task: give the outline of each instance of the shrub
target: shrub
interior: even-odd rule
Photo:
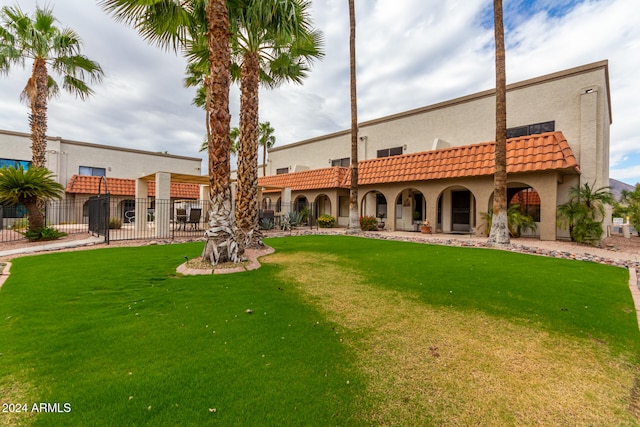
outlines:
[[[266,230],[270,230],[274,228],[274,222],[273,218],[269,217],[265,217],[261,219],[260,224],[261,229]]]
[[[16,220],[12,227],[15,230],[19,230],[26,229],[28,226],[28,218],[24,217],[26,218],[21,218]]]
[[[335,224],[335,218],[330,215],[324,214],[319,217],[318,218],[318,226],[321,228],[333,228]]]
[[[377,230],[377,226],[378,222],[375,216],[361,216],[360,219],[360,226],[361,230],[366,231],[373,231]]]
[[[522,232],[531,231],[536,231],[537,226],[532,217],[521,212],[519,204],[514,204],[509,206],[507,215],[509,232],[511,237],[521,237]],[[492,226],[493,212],[491,208],[488,212],[481,214],[486,224],[485,229],[485,235],[488,236]]]
[[[118,218],[110,218],[109,223],[109,229],[121,229],[122,225],[122,221]]]
[[[27,230],[24,234],[27,239],[32,242],[37,241],[41,241],[56,240],[62,237],[67,236],[67,233],[61,232],[51,227],[44,227],[40,229],[31,229]]]

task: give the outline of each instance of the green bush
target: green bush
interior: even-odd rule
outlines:
[[[322,214],[318,219],[318,226],[321,228],[333,228],[335,225],[335,219],[332,215]]]
[[[275,226],[273,218],[267,217],[265,217],[260,220],[260,228],[264,230],[270,230],[274,228]]]
[[[121,229],[122,225],[122,221],[118,218],[110,218],[109,223],[109,229]]]
[[[361,216],[360,219],[360,226],[361,230],[366,231],[374,231],[378,229],[377,226],[378,222],[375,216]]]
[[[12,227],[15,230],[19,230],[26,229],[28,226],[28,218],[24,217],[26,218],[21,218],[16,220]]]
[[[32,242],[37,241],[43,241],[56,240],[62,237],[67,236],[67,233],[61,232],[51,227],[44,227],[40,229],[31,229],[27,230],[24,234],[27,239]]]

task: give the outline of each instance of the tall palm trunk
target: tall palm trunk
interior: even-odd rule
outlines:
[[[507,118],[506,103],[506,79],[504,33],[503,23],[502,0],[494,0],[495,61],[496,73],[496,134],[493,214],[492,225],[488,242],[497,245],[508,245],[510,241],[508,226],[507,201],[506,143],[506,122]]]
[[[259,87],[260,65],[258,52],[245,52],[243,59],[241,74],[240,137],[240,143],[238,157],[238,168],[236,221],[239,229],[239,241],[246,247],[263,247],[261,234],[259,228],[259,219],[257,186],[258,174],[258,157],[259,119],[258,115],[259,105]]]
[[[349,206],[349,229],[355,231],[360,229],[359,218],[358,195],[358,131],[356,77],[356,28],[354,0],[349,0],[350,36],[350,89],[351,111],[351,176]]]
[[[207,107],[212,134],[208,152],[208,163],[210,183],[210,193],[211,209],[209,213],[209,228],[206,232],[207,240],[202,256],[214,265],[225,261],[238,262],[241,256],[236,240],[232,211],[232,195],[230,181],[230,123],[229,100],[230,78],[229,21],[226,0],[209,0],[207,7],[209,53],[210,61],[210,77],[208,81],[210,97],[210,103]]]
[[[44,205],[44,200],[39,199],[34,196],[20,200],[27,210],[28,218],[29,230],[38,230],[42,229],[45,225],[45,221],[44,216],[42,209],[40,205]]]
[[[32,75],[25,88],[25,93],[30,101],[31,109],[29,120],[31,129],[32,147],[32,164],[37,167],[46,167],[46,155],[47,109],[48,87],[48,75],[46,61],[42,58],[37,58],[34,62],[32,71]]]

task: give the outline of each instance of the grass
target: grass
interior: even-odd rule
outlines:
[[[175,276],[175,266],[200,254],[201,244],[116,248],[25,257],[13,260],[12,275],[0,292],[0,400],[4,403],[69,402],[70,413],[1,414],[0,425],[469,425],[541,424],[546,425],[637,425],[639,386],[637,376],[640,337],[624,269],[589,263],[551,259],[483,249],[455,248],[332,236],[307,236],[268,240],[277,252],[264,259],[260,270],[230,275],[190,277]]]

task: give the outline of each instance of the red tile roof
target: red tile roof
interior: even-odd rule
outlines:
[[[68,193],[97,195],[100,187],[101,193],[107,193],[104,187],[104,183],[100,186],[101,177],[91,176],[73,175],[68,183],[65,191]],[[106,177],[108,190],[111,195],[128,196],[135,197],[135,180],[129,179]],[[171,198],[198,199],[200,196],[199,186],[194,184],[176,183],[171,182],[170,192]],[[155,181],[148,181],[148,195],[154,197],[155,195]]]
[[[477,144],[360,161],[358,175],[359,185],[365,185],[490,175],[494,174],[494,163],[495,141]],[[507,173],[517,173],[551,170],[569,170],[580,174],[579,167],[571,149],[562,132],[547,133],[514,138],[507,140]],[[260,186],[282,188],[288,187],[295,191],[314,189],[335,188],[349,188],[350,182],[349,168],[335,167],[258,178]]]
[[[492,175],[494,170],[495,141],[471,145],[454,147],[417,153],[373,159],[359,162],[358,182],[363,185],[399,182]],[[575,157],[564,136],[560,131],[514,138],[507,140],[507,173],[515,173],[552,170],[573,170],[579,173],[579,168]]]
[[[349,172],[349,168],[341,167],[325,168],[284,174],[274,175],[259,178],[259,185],[265,187],[270,187],[281,188],[288,187],[295,191],[315,189],[349,188],[348,184],[345,184],[346,180],[346,176]]]

